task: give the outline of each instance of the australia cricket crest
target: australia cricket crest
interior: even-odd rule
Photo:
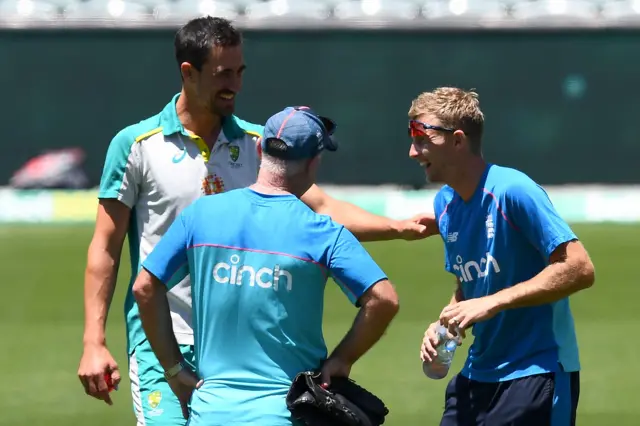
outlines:
[[[233,168],[238,168],[242,166],[242,164],[237,162],[239,158],[240,154],[240,149],[238,145],[229,145],[228,149],[231,162],[230,160],[229,162],[229,166]]]

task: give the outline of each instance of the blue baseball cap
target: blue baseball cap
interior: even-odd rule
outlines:
[[[337,151],[337,143],[332,137],[336,127],[335,121],[318,115],[308,107],[300,106],[298,107],[288,107],[269,118],[264,128],[261,144],[263,152],[277,158],[291,160],[311,159],[324,150]]]

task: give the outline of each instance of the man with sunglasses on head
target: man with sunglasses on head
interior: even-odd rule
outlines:
[[[131,276],[125,302],[128,365],[134,411],[140,426],[179,426],[184,424],[180,406],[169,389],[164,372],[155,358],[140,324],[137,306],[131,292],[131,287],[143,261],[181,210],[196,199],[251,185],[257,177],[260,158],[258,142],[264,126],[247,122],[234,115],[236,95],[241,91],[245,68],[242,35],[229,21],[221,18],[201,17],[190,21],[177,31],[174,42],[176,64],[183,87],[158,114],[126,127],[115,136],[109,146],[100,185],[94,234],[88,249],[84,288],[85,320],[82,355],[77,373],[86,393],[111,405],[111,390],[118,385],[122,374],[106,343],[106,322],[115,288],[125,236],[129,245]],[[315,212],[328,215],[345,226],[362,241],[399,239],[414,240],[435,234],[434,218],[429,214],[398,221],[372,214],[352,204],[334,199],[313,183],[300,199]],[[168,294],[174,333],[187,362],[193,358],[193,328],[190,279],[186,278]]]
[[[558,214],[544,190],[525,174],[517,170],[488,163],[483,159],[481,147],[484,119],[476,93],[444,87],[420,94],[413,102],[409,111],[409,132],[412,142],[409,154],[424,168],[429,181],[445,184],[435,197],[434,208],[445,251],[445,269],[456,277],[453,296],[436,321],[427,328],[421,347],[421,359],[426,363],[433,362],[437,355],[435,348],[440,342],[435,333],[439,323],[448,328],[450,336],[458,333],[465,338],[465,330],[471,328],[475,337],[462,371],[451,379],[446,390],[444,412],[440,426],[501,425],[560,426],[575,425],[579,390],[579,359],[577,342],[568,296],[593,285],[594,267],[587,252],[572,230]]]
[[[324,383],[328,385],[333,377],[349,377],[352,365],[381,338],[398,310],[398,298],[394,288],[378,265],[349,231],[326,216],[315,213],[299,199],[314,183],[322,151],[336,151],[337,146],[331,137],[335,124],[305,107],[283,109],[267,121],[261,145],[263,153],[257,182],[249,187],[198,200],[182,211],[144,262],[133,289],[139,308],[142,324],[154,353],[165,371],[170,372],[169,385],[180,401],[190,426],[255,425],[285,426],[293,424],[286,403],[286,395],[297,373],[321,368]],[[166,292],[189,273],[191,277],[195,330],[196,373],[185,360],[173,334]],[[328,277],[332,277],[352,303],[360,309],[351,328],[328,358],[322,330],[324,292]]]

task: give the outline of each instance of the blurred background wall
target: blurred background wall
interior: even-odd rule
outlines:
[[[50,4],[28,0],[0,0],[6,25],[0,30],[0,84],[4,92],[0,115],[3,126],[0,162],[0,185],[7,185],[12,174],[32,157],[52,148],[81,147],[86,153],[84,166],[90,187],[98,184],[108,143],[120,128],[158,112],[181,87],[173,52],[173,35],[179,25],[208,7],[236,20],[245,33],[247,70],[236,114],[259,124],[285,105],[306,103],[339,122],[340,154],[327,159],[319,180],[324,183],[340,185],[397,185],[414,188],[424,187],[424,173],[407,157],[406,114],[412,99],[422,91],[449,84],[478,91],[486,118],[485,155],[488,160],[520,168],[545,185],[598,183],[623,184],[640,183],[640,143],[637,123],[640,101],[635,89],[640,78],[640,34],[632,24],[637,15],[632,1],[442,1],[418,2],[397,0],[336,2],[332,0],[256,2],[141,1],[101,0],[73,3],[55,0]],[[13,21],[7,11],[13,2]]]

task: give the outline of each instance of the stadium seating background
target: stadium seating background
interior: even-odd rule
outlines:
[[[409,25],[414,21],[427,21],[434,24],[445,20],[449,26],[453,21],[468,24],[470,20],[484,25],[497,21],[512,20],[517,27],[523,24],[547,25],[556,23],[565,26],[574,24],[583,25],[594,19],[600,20],[597,25],[625,20],[635,20],[638,11],[637,3],[632,1],[582,0],[257,0],[1,0],[0,4],[1,20],[7,22],[31,22],[64,21],[65,25],[73,21],[117,20],[121,26],[128,20],[138,26],[142,20],[159,24],[185,20],[201,14],[208,14],[241,20],[257,25],[266,25],[270,20],[287,25],[307,25],[311,24],[326,25],[326,21],[347,22],[349,26],[356,20],[394,22]]]
[[[285,105],[306,103],[339,122],[340,155],[328,156],[319,181],[339,185],[369,185],[392,184],[413,188],[424,186],[424,175],[407,157],[406,114],[412,99],[422,91],[444,84],[477,89],[486,118],[484,153],[489,160],[520,168],[544,184],[587,183],[639,183],[638,158],[640,154],[636,117],[640,107],[640,98],[632,93],[640,75],[640,32],[632,28],[542,27],[482,28],[463,26],[436,29],[426,26],[407,28],[397,25],[374,29],[350,27],[275,28],[245,27],[245,55],[247,64],[243,92],[239,95],[237,113],[244,119],[260,123]],[[0,84],[8,101],[0,105],[6,154],[0,156],[0,185],[6,185],[13,173],[30,158],[48,149],[78,146],[86,150],[86,170],[92,187],[97,185],[109,141],[121,128],[158,112],[181,87],[172,42],[176,27],[138,28],[91,26],[88,22],[84,28],[0,28],[0,56],[6,65],[0,67]]]

